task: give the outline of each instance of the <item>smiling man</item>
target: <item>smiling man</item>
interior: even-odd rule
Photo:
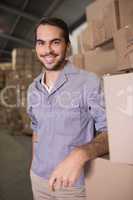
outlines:
[[[67,52],[69,48],[70,44],[68,27],[63,20],[56,18],[43,18],[40,21],[35,30],[35,47],[37,56],[43,66],[43,71],[33,82],[29,87],[28,92],[28,104],[27,109],[32,121],[31,125],[33,130],[33,138],[32,136],[33,150],[32,163],[30,172],[33,194],[35,200],[43,200],[48,199],[65,200],[85,200],[86,198],[84,179],[84,167],[87,161],[91,160],[108,152],[107,130],[106,123],[106,118],[105,114],[103,96],[101,92],[100,80],[93,74],[77,68],[66,59]]]

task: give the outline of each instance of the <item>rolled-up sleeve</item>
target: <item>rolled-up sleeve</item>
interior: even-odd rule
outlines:
[[[37,132],[38,124],[37,120],[34,115],[32,111],[32,104],[31,99],[33,98],[30,98],[32,94],[32,91],[30,90],[30,86],[29,89],[27,91],[27,113],[29,116],[31,120],[31,128],[36,134]]]
[[[105,108],[104,95],[102,84],[102,79],[96,78],[96,80],[94,86],[92,86],[90,91],[88,93],[87,99],[88,109],[92,116],[94,120],[94,123],[96,131],[99,132],[107,131],[107,124]]]

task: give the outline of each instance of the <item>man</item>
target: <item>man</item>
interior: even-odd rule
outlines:
[[[33,138],[33,154],[31,170],[31,179],[33,194],[35,200],[54,199],[60,200],[64,199],[79,200],[85,200],[84,171],[84,167],[86,162],[95,158],[108,152],[106,120],[103,102],[100,87],[100,81],[94,74],[78,69],[65,58],[70,45],[68,28],[65,22],[57,18],[45,18],[41,19],[35,30],[35,47],[37,56],[44,68],[44,71],[33,81],[28,90],[28,112],[32,120]],[[96,138],[94,133],[96,129]]]

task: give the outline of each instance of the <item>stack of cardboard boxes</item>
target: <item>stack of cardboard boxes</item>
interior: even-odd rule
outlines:
[[[3,101],[4,91],[3,89],[5,88],[6,80],[6,73],[11,67],[11,63],[3,63],[5,64],[0,64],[0,120],[1,118],[0,123],[0,127],[6,127],[7,125],[8,123],[9,125],[10,113],[8,108],[7,110],[3,104],[4,103]]]
[[[19,49],[14,49],[12,52],[12,66],[13,70],[17,71],[19,73],[20,71],[21,75],[24,71],[24,73],[29,75],[30,76],[36,77],[40,71],[41,70],[41,66],[39,61],[37,60],[36,55],[34,50],[26,48],[17,48]]]
[[[81,67],[87,70],[95,73],[99,76],[101,76],[106,73],[109,73],[113,71],[117,68],[117,61],[116,54],[112,38],[113,38],[113,34],[117,28],[117,21],[116,23],[117,14],[116,10],[117,4],[112,0],[107,0],[106,2],[102,0],[97,0],[99,1],[95,1],[89,5],[86,9],[87,27],[80,34],[78,38],[78,52],[77,59],[82,53],[83,61],[83,67]]]
[[[133,7],[132,0],[105,0],[107,1],[102,0],[99,0],[92,2],[86,9],[87,27],[80,34],[77,39],[78,43],[78,53],[77,55],[73,55],[73,59],[74,63],[78,65],[80,67],[82,62],[82,67],[80,68],[84,68],[87,70],[95,73],[99,76],[101,76],[107,73],[111,73],[116,71],[119,67],[118,56],[117,50],[114,46],[114,36],[117,32],[117,31],[126,26],[132,24],[133,26]]]
[[[4,116],[3,118],[2,114],[3,116],[3,108],[0,102],[0,111],[1,109],[0,116],[1,120],[0,121],[0,126],[1,126],[5,125],[6,121],[6,117]],[[5,80],[4,78],[4,74],[3,70],[0,69],[0,91],[3,89]]]
[[[133,68],[133,23],[131,26],[130,24],[122,28],[114,34],[114,42],[117,56],[118,68],[120,70],[124,70],[129,68]]]
[[[4,87],[5,81],[4,71],[2,70],[0,70],[0,90]]]
[[[7,81],[7,85],[14,85],[17,87],[16,90],[17,94],[15,96],[17,95],[17,107],[13,109],[17,109],[20,115],[22,127],[22,132],[26,133],[27,134],[31,134],[32,132],[30,126],[30,120],[28,116],[26,111],[27,95],[27,90],[30,84],[36,76],[40,73],[41,73],[42,67],[40,63],[37,59],[35,53],[35,51],[31,49],[24,49],[20,48],[22,49],[14,49],[12,53],[12,64],[13,70],[10,76],[15,77],[13,78],[8,78],[12,81]]]
[[[5,78],[5,84],[2,90],[1,91],[1,104],[5,113],[4,116],[6,115],[7,116],[6,112],[8,111],[8,118],[7,123],[12,130],[14,134],[20,134],[23,132],[27,134],[31,134],[32,132],[30,128],[30,120],[26,113],[26,107],[27,97],[26,99],[27,93],[27,89],[35,77],[41,72],[42,68],[41,64],[38,61],[36,57],[35,53],[32,49],[18,48],[19,49],[14,49],[12,53],[12,61],[11,68],[7,70],[4,70]]]
[[[88,24],[85,30],[81,32],[78,38],[78,55],[74,56],[73,60],[75,64],[79,63],[78,66],[96,74],[104,79],[104,84],[105,100],[107,115],[107,121],[109,136],[109,142],[110,158],[98,158],[86,165],[86,185],[88,200],[104,200],[102,199],[114,200],[118,199],[125,200],[133,200],[133,192],[132,188],[133,182],[133,146],[132,148],[133,137],[133,75],[132,71],[133,67],[133,4],[132,0],[95,0],[86,8],[87,24]]]

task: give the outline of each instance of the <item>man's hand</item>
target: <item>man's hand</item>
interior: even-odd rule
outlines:
[[[54,191],[54,190],[58,188],[58,189],[62,187],[68,187],[72,186],[79,177],[83,169],[84,164],[86,160],[85,157],[84,151],[81,150],[77,148],[75,148],[70,154],[70,155],[63,160],[56,168],[51,175],[50,179],[49,180],[49,185],[50,189]]]
[[[106,132],[103,132],[99,134],[89,143],[81,145],[75,148],[65,160],[61,162],[53,172],[49,180],[49,183],[50,189],[54,190],[57,184],[59,189],[61,187],[63,186],[64,187],[72,186],[76,180],[77,180],[80,175],[84,165],[86,161],[94,159],[99,156],[101,156],[106,154],[109,152],[108,141],[108,136]]]

